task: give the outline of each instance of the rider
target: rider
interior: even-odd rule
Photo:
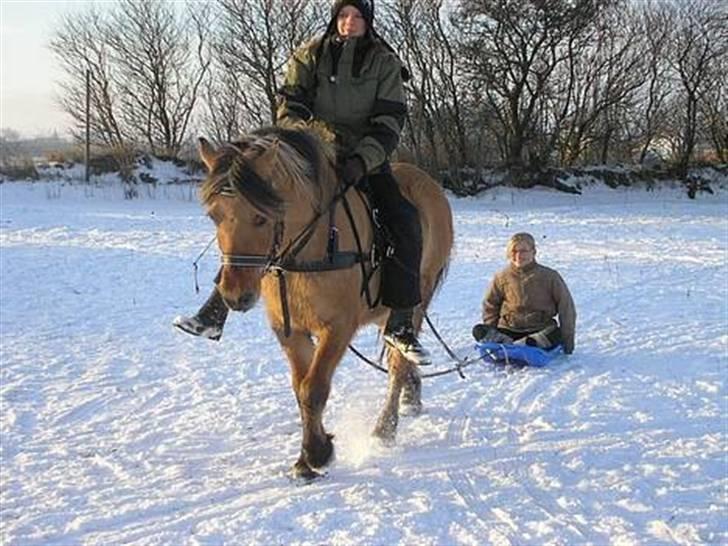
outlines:
[[[373,29],[374,14],[372,0],[337,0],[332,4],[330,21],[324,34],[302,45],[290,58],[283,84],[279,91],[278,124],[285,127],[301,127],[311,122],[323,123],[336,134],[337,165],[343,184],[354,185],[365,181],[381,222],[386,228],[392,241],[393,252],[384,259],[382,267],[381,303],[391,309],[384,333],[384,341],[411,361],[421,365],[429,364],[429,353],[418,341],[413,324],[413,308],[421,302],[419,270],[422,252],[422,232],[416,208],[403,197],[389,165],[389,159],[397,146],[406,115],[403,78],[406,74],[397,55]],[[217,340],[220,336],[228,311],[216,289],[194,317],[178,317],[173,324],[183,331]]]

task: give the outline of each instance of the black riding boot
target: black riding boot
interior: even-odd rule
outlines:
[[[197,336],[205,337],[214,341],[218,341],[221,337],[228,313],[228,309],[216,287],[207,300],[193,317],[179,316],[173,320],[173,325],[178,329],[186,333]]]
[[[405,309],[392,309],[384,331],[383,338],[387,344],[401,353],[404,358],[415,364],[422,365],[427,365],[431,364],[429,352],[420,344],[417,338],[413,324],[413,308]]]

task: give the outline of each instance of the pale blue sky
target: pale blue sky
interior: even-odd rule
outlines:
[[[0,127],[17,129],[24,136],[48,135],[55,130],[62,135],[67,132],[70,122],[53,100],[58,91],[54,83],[61,78],[61,72],[55,67],[52,54],[46,47],[62,13],[78,10],[85,4],[83,0],[70,1],[20,0],[0,0]]]

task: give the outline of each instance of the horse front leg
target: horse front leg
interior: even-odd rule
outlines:
[[[303,433],[301,454],[293,469],[296,476],[309,479],[319,475],[314,469],[322,467],[329,463],[333,455],[333,436],[325,431],[323,424],[323,414],[330,391],[332,377],[352,335],[335,334],[333,329],[319,334],[319,342],[307,371],[298,386],[297,395],[301,414]]]
[[[304,422],[305,418],[300,396],[300,386],[312,363],[315,347],[310,335],[302,332],[294,331],[288,337],[284,336],[282,331],[277,332],[277,336],[289,362],[291,373],[291,381],[293,390],[297,403],[302,423]],[[303,449],[293,467],[293,475],[297,478],[303,478],[309,480],[319,476],[312,468],[308,465]]]

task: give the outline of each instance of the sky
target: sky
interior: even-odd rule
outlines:
[[[87,1],[34,1],[0,0],[0,32],[1,40],[0,71],[0,128],[13,128],[23,136],[47,136],[56,131],[62,136],[67,132],[70,122],[55,101],[57,91],[56,82],[61,79],[62,73],[55,65],[52,54],[47,47],[54,29],[63,13],[82,7]]]

